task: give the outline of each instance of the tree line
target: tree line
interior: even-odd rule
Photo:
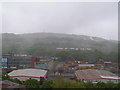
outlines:
[[[96,49],[94,50],[85,51],[79,50],[58,50],[46,49],[36,47],[28,49],[26,53],[31,55],[38,56],[47,56],[56,57],[60,58],[57,60],[61,61],[70,60],[70,59],[75,60],[86,61],[92,63],[96,63],[99,59],[103,59],[107,61],[118,62],[118,54],[120,54],[120,53],[117,52],[119,51],[113,52],[108,52],[110,53],[106,52],[106,53]]]
[[[36,88],[40,88],[38,89],[43,88],[103,88],[101,89],[110,88],[116,88],[114,89],[120,88],[120,83],[114,83],[111,81],[106,82],[108,83],[100,82],[99,82],[95,84],[90,81],[86,82],[78,81],[66,81],[62,78],[64,77],[59,76],[55,81],[50,80],[46,80],[43,84],[40,84],[39,81],[38,81],[35,79],[31,79],[31,78],[26,80],[24,84],[25,87],[29,89]],[[22,84],[20,80],[16,79],[12,79],[8,76],[4,76],[3,74],[2,79],[3,80],[9,80],[16,83],[21,84]]]

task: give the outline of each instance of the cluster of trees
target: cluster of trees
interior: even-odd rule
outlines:
[[[13,79],[11,78],[7,75],[2,75],[2,80],[7,80],[11,81],[15,83],[22,84],[22,82],[18,79],[17,78]]]
[[[105,59],[107,61],[118,62],[118,53],[117,52],[105,53],[98,50],[93,50],[95,51],[60,51],[55,54],[55,56],[60,57],[59,60],[63,60],[63,61],[68,59],[68,60],[72,59],[73,60],[81,60],[86,61],[91,63],[95,63],[98,62],[99,59]]]
[[[95,49],[97,50],[84,51],[80,50],[77,51],[75,50],[56,50],[40,48],[40,46],[38,47],[29,48],[27,51],[27,54],[39,56],[48,56],[55,57],[59,57],[59,61],[63,61],[68,59],[69,60],[71,59],[76,60],[80,60],[87,61],[92,63],[96,63],[99,59],[104,59],[108,61],[117,62],[118,62],[118,54],[120,54],[116,51],[117,52],[103,52],[99,50]]]
[[[106,83],[102,82],[97,82],[99,83],[93,84],[93,83],[89,81],[89,82],[74,81],[64,81],[63,77],[57,77],[56,81],[48,80],[46,80],[41,86],[40,83],[35,79],[28,79],[26,80],[24,86],[25,84],[26,88],[104,88],[102,89],[107,88],[120,88],[120,83],[114,83],[110,81]],[[2,79],[5,80],[9,80],[14,82],[17,83],[21,84],[21,82],[20,81],[16,79],[16,82],[14,79],[10,79],[9,76],[3,76]]]
[[[120,88],[120,83],[116,84],[118,83],[114,83],[110,81],[106,83],[102,82],[97,82],[99,83],[94,84],[91,82],[87,82],[73,81],[65,81],[62,79],[57,81],[47,80],[41,85],[40,85],[38,81],[34,79],[29,79],[25,82],[25,86],[28,88]]]

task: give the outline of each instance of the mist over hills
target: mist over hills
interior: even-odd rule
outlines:
[[[114,40],[107,40],[102,38],[96,37],[87,36],[83,35],[76,35],[68,34],[52,33],[35,33],[21,34],[5,33],[3,33],[2,36],[2,45],[3,53],[14,52],[19,53],[17,52],[22,53],[26,53],[24,52],[30,48],[37,47],[39,47],[45,49],[51,50],[52,49],[56,50],[56,48],[92,48],[93,50],[97,49],[102,51],[105,52],[117,51],[118,49],[118,42]]]

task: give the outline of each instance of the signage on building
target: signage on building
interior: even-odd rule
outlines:
[[[2,58],[2,62],[7,62],[8,61],[7,58]]]
[[[1,60],[2,68],[5,69],[7,68],[7,64],[8,60],[7,58],[2,58]]]

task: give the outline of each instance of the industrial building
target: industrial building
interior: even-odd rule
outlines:
[[[106,84],[107,81],[111,81],[115,83],[118,83],[120,79],[120,77],[119,77],[116,75],[108,71],[102,70],[92,69],[89,69],[85,70],[78,70],[75,72],[75,76],[76,80],[84,81],[84,82],[88,81],[92,81],[94,83],[101,82],[105,82]]]
[[[13,59],[10,59],[8,63],[9,63],[8,67],[12,67],[21,68],[31,68],[31,65],[32,61],[31,60],[32,56],[24,54],[14,54],[12,58]]]
[[[49,63],[51,60],[46,57],[41,57],[43,56],[39,57],[33,57],[32,60],[32,68],[43,69],[48,70],[49,68],[48,69]]]
[[[18,69],[20,70],[15,70],[7,74],[12,78],[15,78],[20,79],[18,80],[25,82],[23,81],[27,81],[25,80],[32,78],[30,79],[35,79],[39,81],[43,81],[42,82],[47,79],[47,70],[35,69]]]
[[[81,61],[77,61],[73,62],[67,63],[63,65],[64,71],[64,72],[73,73],[77,70],[88,69],[94,69],[98,67],[94,64],[89,64],[85,62]]]
[[[1,59],[2,65],[2,69],[15,68],[21,69],[20,68],[22,69],[23,68],[31,68],[32,62],[32,56],[24,54],[3,54],[2,57],[2,61]]]
[[[13,68],[16,69],[14,68],[18,69],[22,69],[33,68],[40,69],[44,69],[48,70],[48,68],[49,70],[48,65],[51,60],[51,59],[46,58],[48,57],[38,56],[34,57],[30,55],[24,54],[4,54],[3,53],[2,58],[0,61],[2,65],[2,67],[0,68],[5,69]]]

